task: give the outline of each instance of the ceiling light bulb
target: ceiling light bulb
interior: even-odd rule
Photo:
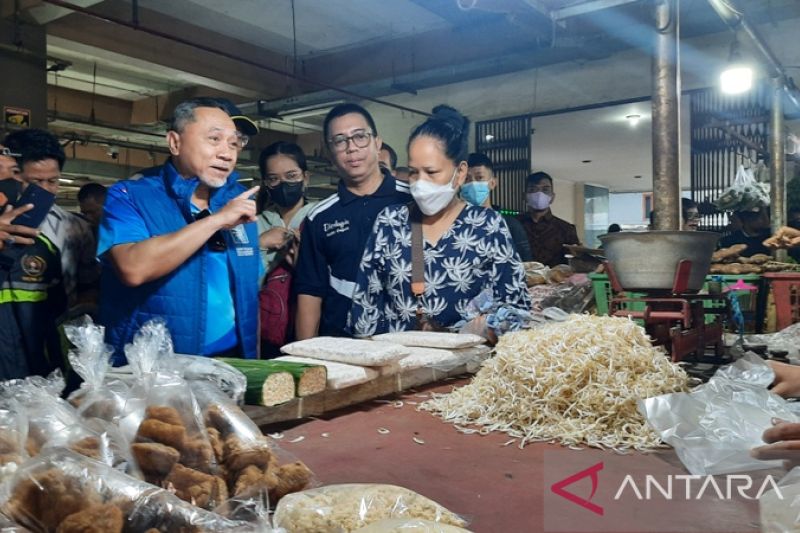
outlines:
[[[484,138],[486,142],[490,142],[495,139],[494,135],[490,134],[486,134]]]
[[[737,65],[731,65],[722,72],[720,76],[720,85],[723,92],[729,94],[738,94],[743,93],[751,89],[753,81],[753,70],[748,66],[739,64]]]
[[[641,117],[639,114],[632,114],[625,117],[628,121],[631,127],[636,127],[640,121]]]

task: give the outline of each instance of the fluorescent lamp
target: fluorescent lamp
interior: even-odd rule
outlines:
[[[720,74],[720,85],[723,92],[729,94],[741,94],[751,89],[753,81],[753,71],[751,67],[740,64],[731,65]]]

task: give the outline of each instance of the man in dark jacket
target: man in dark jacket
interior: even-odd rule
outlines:
[[[525,229],[532,250],[533,260],[544,264],[550,267],[566,263],[564,244],[580,245],[580,243],[575,226],[564,220],[553,215],[551,208],[555,195],[552,176],[544,172],[537,172],[529,175],[526,181],[526,199],[529,211],[519,217]]]
[[[16,217],[32,208],[32,206],[22,206],[12,209],[11,204],[16,201],[17,191],[21,191],[25,184],[15,180],[19,170],[13,155],[0,145],[0,181],[2,193],[0,199],[0,348],[0,381],[24,377],[35,374],[45,375],[64,364],[56,330],[57,317],[66,310],[66,299],[61,276],[61,259],[58,249],[45,237],[39,234],[38,230],[12,224]]]

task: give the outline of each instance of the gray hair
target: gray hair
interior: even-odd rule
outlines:
[[[218,108],[228,113],[228,111],[218,99],[209,97],[197,97],[182,102],[177,105],[174,110],[173,115],[169,129],[178,133],[182,133],[186,125],[195,121],[195,109],[201,107]]]

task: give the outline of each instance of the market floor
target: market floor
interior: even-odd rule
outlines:
[[[767,473],[778,479],[782,472],[773,470],[753,474],[750,487],[737,491],[746,485],[742,478],[715,477],[712,485],[689,477],[672,450],[624,455],[594,449],[570,450],[560,446],[538,443],[519,449],[506,434],[466,435],[428,413],[415,410],[431,392],[444,392],[465,381],[452,381],[445,384],[416,390],[393,398],[369,402],[319,419],[307,420],[287,430],[288,425],[263,427],[268,433],[284,427],[280,446],[310,465],[322,485],[358,482],[388,483],[404,486],[431,498],[471,521],[469,529],[476,532],[614,532],[690,532],[750,532],[758,530],[758,504],[753,498],[764,484]],[[563,491],[577,495],[571,500],[553,493],[552,484],[577,474],[574,484],[566,482]],[[596,486],[592,486],[592,472],[596,475]]]

